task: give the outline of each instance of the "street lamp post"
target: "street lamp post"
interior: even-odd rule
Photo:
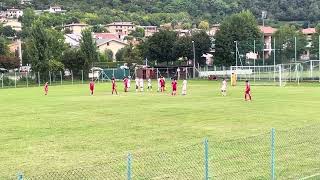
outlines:
[[[194,41],[192,41],[193,49],[193,78],[195,78],[195,46]]]
[[[238,67],[238,61],[237,63],[238,55],[238,42],[236,41],[234,41],[236,50],[235,54],[236,56],[235,55],[236,59],[236,71]]]

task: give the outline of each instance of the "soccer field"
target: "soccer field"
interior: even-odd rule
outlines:
[[[275,128],[277,132],[288,132],[286,137],[279,140],[286,147],[298,140],[302,142],[296,149],[283,150],[284,157],[276,154],[276,160],[278,170],[277,175],[278,179],[297,179],[312,175],[320,172],[320,150],[313,142],[319,143],[320,118],[319,114],[320,100],[320,84],[302,84],[298,86],[277,87],[273,86],[252,86],[253,102],[247,102],[243,101],[244,83],[240,81],[237,87],[228,87],[228,96],[223,98],[220,94],[220,82],[204,81],[188,81],[188,95],[172,97],[168,92],[163,94],[156,92],[155,83],[153,92],[136,93],[132,88],[130,93],[124,93],[122,89],[122,83],[118,82],[119,95],[111,95],[111,83],[96,84],[95,96],[89,96],[89,85],[77,85],[53,86],[49,87],[49,96],[44,96],[42,87],[7,89],[0,89],[0,179],[14,178],[19,171],[28,176],[42,175],[51,172],[61,172],[81,168],[96,166],[111,162],[116,158],[119,168],[116,170],[122,173],[117,179],[126,178],[126,155],[131,152],[133,160],[133,179],[203,179],[203,152],[202,148],[204,139],[208,137],[210,166],[209,176],[218,179],[270,179],[270,158],[269,145],[271,128]],[[197,145],[187,157],[178,155],[175,160],[168,160],[156,153],[180,151],[188,153],[183,147],[193,147]],[[184,167],[184,172],[180,169],[175,172],[161,174],[161,170],[166,172],[163,166],[172,166],[172,170]],[[250,150],[259,152],[258,157],[251,157]],[[149,161],[135,169],[139,165],[138,156],[144,161]],[[254,158],[263,158],[266,162],[256,161],[250,161]],[[234,161],[229,155],[239,155]],[[178,83],[180,95],[181,82]],[[296,128],[304,129],[300,133]],[[290,165],[281,165],[282,161]],[[221,161],[227,158],[227,162]]]

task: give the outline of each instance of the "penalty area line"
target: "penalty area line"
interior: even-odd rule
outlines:
[[[298,179],[300,180],[305,180],[319,176],[320,176],[320,173],[317,173],[315,174]]]

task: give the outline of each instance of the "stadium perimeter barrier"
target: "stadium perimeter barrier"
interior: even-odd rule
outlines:
[[[209,68],[201,68],[198,70],[199,74],[199,78],[207,78],[210,76],[215,76],[216,79],[221,78],[230,78],[232,73],[236,74],[238,80],[250,80],[252,83],[264,85],[284,85],[287,83],[294,83],[298,84],[301,82],[320,82],[320,60],[309,60],[311,61],[306,61],[294,63],[282,64],[271,65],[257,66],[240,66],[222,67],[218,67],[214,66]]]
[[[19,173],[18,180],[34,180],[47,179],[51,180],[70,179],[160,179],[219,179],[278,179],[315,179],[320,178],[320,124],[311,126],[283,131],[277,131],[273,129],[269,132],[254,136],[244,138],[220,141],[208,140],[212,138],[206,138],[203,143],[199,143],[184,147],[180,146],[174,149],[159,152],[137,153],[133,153],[114,158],[106,163],[94,166],[66,171],[53,172],[36,176],[33,176],[27,172]]]
[[[53,72],[47,72],[43,73],[35,72],[14,72],[0,73],[0,88],[9,88],[30,87],[43,86],[47,81],[50,86],[57,85],[64,85],[83,84],[87,84],[90,80],[94,79],[94,81],[98,83],[103,82],[109,80],[113,77],[117,79],[121,79],[125,76],[130,76],[130,70],[126,69],[114,68],[116,69],[102,69],[93,73],[91,72],[85,72],[84,70],[74,71],[69,71],[61,72],[63,71]]]

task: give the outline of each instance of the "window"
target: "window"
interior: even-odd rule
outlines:
[[[108,47],[110,45],[108,41],[107,44]]]

